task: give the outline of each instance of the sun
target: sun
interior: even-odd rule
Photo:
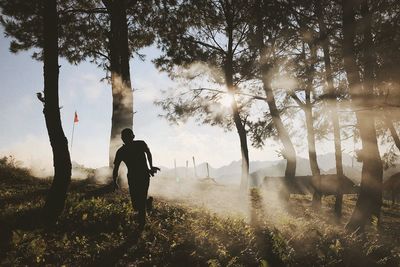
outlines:
[[[227,94],[223,94],[219,101],[219,102],[222,106],[227,108],[231,107],[232,104],[234,99],[232,94],[226,93]]]

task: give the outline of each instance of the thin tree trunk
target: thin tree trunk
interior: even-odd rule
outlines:
[[[321,205],[321,180],[320,171],[317,160],[316,148],[315,139],[315,132],[313,122],[313,118],[311,98],[311,93],[312,91],[315,72],[315,65],[317,62],[316,46],[313,44],[314,40],[311,40],[308,44],[310,51],[310,64],[308,70],[307,84],[305,90],[305,101],[304,109],[306,121],[307,135],[310,166],[313,178],[314,190],[313,196],[312,203],[313,208],[319,209]]]
[[[342,214],[342,209],[343,195],[342,190],[344,178],[344,174],[342,160],[342,153],[341,142],[339,118],[337,112],[336,100],[334,103],[331,103],[331,116],[333,127],[334,140],[335,158],[337,178],[338,179],[336,196],[335,201],[334,208],[334,212],[337,218],[341,218]]]
[[[312,175],[312,184],[314,188],[312,203],[313,208],[319,209],[321,205],[321,179],[320,170],[318,165],[316,149],[315,138],[315,132],[313,124],[313,118],[311,98],[311,90],[310,86],[312,86],[312,81],[308,81],[307,87],[305,91],[306,103],[301,102],[301,100],[294,94],[292,94],[292,98],[296,101],[305,114],[306,127],[307,133],[308,152],[309,158],[309,162]]]
[[[354,1],[342,0],[343,16],[343,48],[344,66],[347,76],[351,96],[357,120],[357,124],[360,134],[362,145],[362,149],[361,158],[363,162],[361,183],[359,196],[354,211],[346,228],[353,231],[358,230],[362,231],[367,223],[370,222],[373,216],[379,219],[382,202],[382,175],[383,169],[378,147],[375,125],[374,112],[367,109],[361,109],[373,95],[372,88],[369,84],[364,84],[364,91],[362,88],[357,64],[356,64],[354,43],[355,35]],[[367,37],[364,31],[364,38]]]
[[[236,100],[234,96],[236,88],[235,88],[233,80],[233,32],[232,17],[227,16],[227,32],[228,41],[227,52],[224,70],[225,76],[225,80],[228,91],[231,95],[233,100],[231,106],[233,117],[234,122],[239,136],[240,142],[242,161],[242,170],[241,181],[240,186],[242,190],[247,190],[248,186],[249,170],[249,156],[247,138],[247,133],[245,129],[245,126],[241,118]]]
[[[317,158],[315,140],[315,133],[313,125],[313,121],[312,108],[310,103],[307,103],[304,110],[306,119],[307,137],[310,166],[313,177],[314,191],[312,202],[312,206],[317,209],[321,206],[321,193],[320,191],[321,187],[321,183],[320,170],[318,165]]]
[[[373,107],[374,103],[373,97],[374,91],[374,67],[376,64],[376,59],[372,34],[372,11],[369,10],[368,0],[363,0],[361,3],[361,11],[362,19],[364,24],[363,31],[364,42],[363,46],[364,68],[364,81],[363,85],[365,93],[368,96],[367,101],[368,107]],[[372,176],[377,180],[373,182],[375,182],[378,190],[373,197],[376,198],[376,203],[377,204],[373,205],[374,209],[372,215],[378,219],[378,223],[380,223],[380,214],[382,202],[383,173],[382,161],[381,161],[375,128],[375,124],[373,124],[373,138],[376,145],[375,150],[376,161],[378,161],[380,166],[377,166],[378,171],[376,177]],[[378,115],[374,112],[370,111],[370,117],[374,118]]]
[[[111,1],[103,0],[103,2],[106,7],[111,18],[110,34],[109,41],[110,65],[112,89],[112,95],[113,99],[112,108],[111,133],[110,138],[109,161],[109,166],[112,167],[116,151],[121,144],[120,137],[121,131],[125,128],[133,128],[133,94],[131,86],[129,64],[129,60],[130,56],[128,42],[128,33],[126,11],[126,5],[125,1]]]
[[[395,143],[395,144],[400,151],[400,140],[399,135],[398,135],[396,130],[393,124],[393,121],[386,115],[384,115],[384,119],[386,126],[389,130]]]
[[[242,170],[240,188],[243,190],[247,190],[248,185],[249,171],[249,156],[247,138],[247,133],[244,125],[240,116],[238,108],[237,103],[234,97],[234,87],[232,81],[233,77],[228,69],[226,72],[226,81],[228,90],[231,95],[232,93],[232,102],[231,106],[233,117],[234,122],[239,136],[241,150],[242,164]]]
[[[316,177],[320,176],[320,170],[317,161],[317,157],[315,141],[315,132],[313,126],[313,120],[312,109],[310,105],[311,104],[306,104],[306,106],[304,110],[305,112],[307,132],[308,149],[309,153],[310,163],[310,168],[313,176]]]
[[[305,103],[302,102],[295,93],[290,94],[292,97],[303,111],[305,113],[305,117],[307,134],[307,138],[309,159],[310,168],[312,173],[312,184],[314,188],[312,203],[313,208],[318,209],[321,205],[321,195],[320,191],[321,185],[321,180],[320,171],[317,160],[316,148],[315,141],[315,132],[313,122],[312,104],[311,99],[311,94],[313,86],[315,71],[315,65],[317,60],[316,53],[316,46],[312,43],[314,40],[307,42],[310,52],[310,63],[307,68],[307,80],[305,90]]]
[[[271,67],[262,56],[266,54],[265,53],[267,48],[265,47],[262,20],[262,16],[263,16],[261,7],[256,8],[255,12],[257,17],[257,28],[256,33],[257,37],[257,46],[259,53],[260,57],[259,62],[260,67],[261,79],[263,84],[263,88],[266,95],[267,102],[274,125],[277,130],[278,136],[284,148],[284,156],[287,162],[285,172],[285,178],[286,192],[283,192],[285,196],[282,196],[286,199],[288,199],[290,194],[289,191],[290,184],[293,180],[295,176],[296,170],[296,152],[290,138],[289,134],[284,125],[278,109],[276,103],[273,91],[271,85],[271,72],[270,74]]]
[[[278,109],[276,105],[275,98],[271,86],[271,82],[268,76],[270,76],[264,68],[262,75],[263,88],[266,95],[268,105],[273,122],[277,130],[279,139],[280,139],[284,148],[284,156],[287,161],[285,172],[285,176],[288,181],[293,180],[295,175],[296,169],[296,153],[292,142],[291,141],[289,134],[284,125]]]
[[[326,93],[328,101],[328,105],[330,112],[332,122],[334,139],[335,156],[336,170],[337,175],[338,183],[335,202],[334,208],[334,212],[337,218],[341,218],[342,214],[342,209],[343,195],[342,191],[344,174],[343,170],[342,157],[341,139],[340,132],[340,125],[339,118],[337,110],[337,99],[333,81],[333,73],[331,64],[329,43],[329,39],[327,35],[327,31],[322,11],[321,2],[319,0],[315,1],[316,5],[316,10],[322,42],[323,55],[325,67],[325,77],[327,84],[326,89]]]
[[[43,39],[43,58],[44,66],[43,70],[44,76],[44,115],[49,138],[53,154],[54,178],[46,199],[44,207],[44,217],[48,223],[54,223],[64,209],[67,192],[71,177],[71,161],[68,146],[68,141],[64,134],[61,122],[59,105],[58,84],[59,69],[58,62],[58,17],[56,0],[44,0],[43,19],[44,26]]]

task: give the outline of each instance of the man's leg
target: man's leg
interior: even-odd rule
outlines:
[[[152,211],[153,205],[153,197],[148,197],[146,203],[146,208],[147,212],[148,212]]]
[[[144,181],[141,181],[134,186],[133,189],[133,195],[135,204],[135,208],[138,213],[138,222],[141,227],[145,226],[146,208],[147,193],[149,185],[149,179],[144,179]]]
[[[137,206],[137,201],[135,197],[135,192],[134,188],[135,188],[132,177],[128,177],[129,192],[132,206],[133,212],[133,219],[135,216],[135,212],[136,214],[138,209]]]

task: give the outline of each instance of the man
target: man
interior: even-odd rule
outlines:
[[[118,187],[117,181],[119,165],[122,161],[126,164],[128,171],[127,175],[128,179],[129,190],[134,211],[138,212],[138,220],[139,226],[142,230],[145,224],[147,194],[149,186],[150,175],[152,176],[160,169],[152,165],[152,155],[147,145],[144,141],[134,140],[135,135],[131,129],[127,128],[121,131],[121,138],[124,144],[116,153],[114,162],[113,177],[114,185]],[[146,159],[146,155],[150,166],[149,170]]]

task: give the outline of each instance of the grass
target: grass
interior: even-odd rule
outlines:
[[[42,227],[35,218],[39,216],[50,180],[37,179],[29,174],[28,170],[19,168],[11,159],[1,159],[0,164],[0,195],[1,247],[0,264],[6,266],[41,266],[45,265],[70,266],[226,266],[400,266],[400,242],[399,237],[400,207],[387,205],[383,207],[381,227],[371,225],[365,235],[357,236],[344,232],[343,226],[354,205],[354,197],[345,198],[343,222],[336,223],[331,216],[332,198],[324,198],[323,209],[319,212],[314,212],[310,207],[310,198],[303,196],[293,196],[285,210],[268,202],[268,196],[261,194],[255,211],[249,215],[238,213],[222,213],[223,207],[216,211],[206,205],[199,205],[188,197],[181,201],[155,195],[154,208],[149,215],[145,230],[140,233],[131,218],[132,208],[126,191],[110,193],[100,197],[85,199],[81,197],[94,188],[83,182],[74,181],[71,185],[65,209],[56,226],[50,229]]]

